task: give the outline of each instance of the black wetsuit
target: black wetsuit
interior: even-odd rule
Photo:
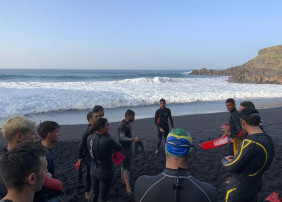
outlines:
[[[270,165],[272,161],[274,153],[274,147],[273,143],[272,138],[264,133],[260,133],[251,135],[240,144],[238,151],[231,162],[229,162],[224,159],[222,161],[225,168],[228,171],[232,173],[230,182],[227,187],[227,189],[225,201],[240,202],[249,202],[256,201],[257,194],[260,190],[262,185],[261,178],[264,172]]]
[[[132,127],[130,123],[125,121],[126,120],[122,120],[118,127],[118,131],[119,141],[122,146],[123,146],[122,153],[124,156],[125,157],[122,164],[122,169],[124,170],[128,170],[129,172],[130,166],[130,161],[132,154],[132,152],[131,147],[133,139],[132,134]]]
[[[179,168],[179,170],[175,170],[166,168],[162,173],[156,176],[142,176],[137,179],[135,184],[134,193],[134,197],[137,202],[182,202],[186,201],[197,202],[212,202],[217,201],[217,195],[216,188],[206,182],[202,182],[198,180],[191,176],[188,170]]]
[[[169,126],[168,122],[170,121],[171,127],[174,128],[173,124],[173,120],[171,114],[171,112],[169,108],[163,108],[165,109],[160,108],[156,111],[155,116],[155,123],[158,128],[158,136],[157,149],[159,149],[162,140],[162,136],[164,136],[164,140],[166,141],[167,136],[169,132]],[[164,133],[160,132],[160,128],[162,128],[164,131]]]
[[[7,194],[7,189],[3,179],[1,175],[0,178],[0,199],[4,198]]]
[[[1,175],[0,176],[0,199],[4,198],[7,194],[7,188],[3,179]],[[5,154],[8,150],[5,148],[1,150],[0,155],[0,159],[1,157],[1,156]]]
[[[110,190],[112,182],[114,175],[113,166],[111,158],[113,151],[121,151],[122,147],[110,137],[108,137],[94,133],[88,137],[87,144],[88,150],[90,154],[91,158],[91,172],[90,170],[92,186],[94,196],[93,200],[88,201],[97,201],[102,202],[107,201],[107,196]]]
[[[82,137],[79,148],[79,159],[83,159],[83,163],[86,165],[87,171],[85,186],[85,192],[89,192],[90,191],[91,181],[90,171],[91,161],[89,153],[87,149],[87,139],[89,135],[90,135],[89,130],[91,126],[91,124],[88,124],[86,128],[85,128],[83,132]]]
[[[231,111],[230,110],[231,115],[229,120],[230,130],[231,133],[230,138],[236,138],[238,134],[242,131],[242,128],[239,116],[239,113],[236,108]],[[227,155],[234,155],[233,147],[233,143],[230,143],[228,140],[227,147]]]

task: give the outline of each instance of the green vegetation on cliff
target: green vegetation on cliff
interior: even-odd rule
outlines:
[[[200,70],[195,70],[190,74],[199,75],[203,75],[230,76],[229,80],[230,82],[245,83],[263,83],[278,84],[282,84],[282,45],[278,45],[280,46],[275,46],[262,49],[258,52],[258,56],[254,58],[242,65],[226,69],[221,71],[213,70],[208,70],[204,68]]]

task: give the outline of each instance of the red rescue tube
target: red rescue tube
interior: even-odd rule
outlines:
[[[54,178],[52,178],[48,176],[46,176],[43,184],[43,187],[50,189],[59,191],[63,191],[63,186],[61,181]]]

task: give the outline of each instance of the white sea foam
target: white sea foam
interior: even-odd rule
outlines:
[[[7,117],[18,114],[25,114],[74,109],[88,109],[97,104],[103,105],[106,108],[112,108],[126,106],[141,106],[154,104],[158,102],[160,98],[165,98],[168,103],[185,103],[201,101],[211,101],[224,100],[230,96],[236,99],[257,98],[273,98],[282,97],[282,85],[260,84],[233,84],[227,82],[227,77],[199,78],[179,78],[155,77],[153,78],[142,78],[128,79],[116,81],[98,81],[76,82],[0,82],[0,90],[1,94],[0,105],[0,118]]]
[[[186,72],[182,72],[181,75],[191,75],[189,74],[193,71],[190,71]]]

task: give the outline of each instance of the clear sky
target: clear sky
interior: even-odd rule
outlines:
[[[34,0],[0,0],[0,68],[53,68],[62,69],[66,68],[101,69],[198,69],[202,67],[220,69],[243,64],[257,55],[258,50],[269,46],[282,45],[282,1],[248,0],[229,1],[225,0],[185,0],[181,1],[177,0],[102,0],[98,1],[90,0],[75,1],[69,0],[48,0],[42,1]]]

